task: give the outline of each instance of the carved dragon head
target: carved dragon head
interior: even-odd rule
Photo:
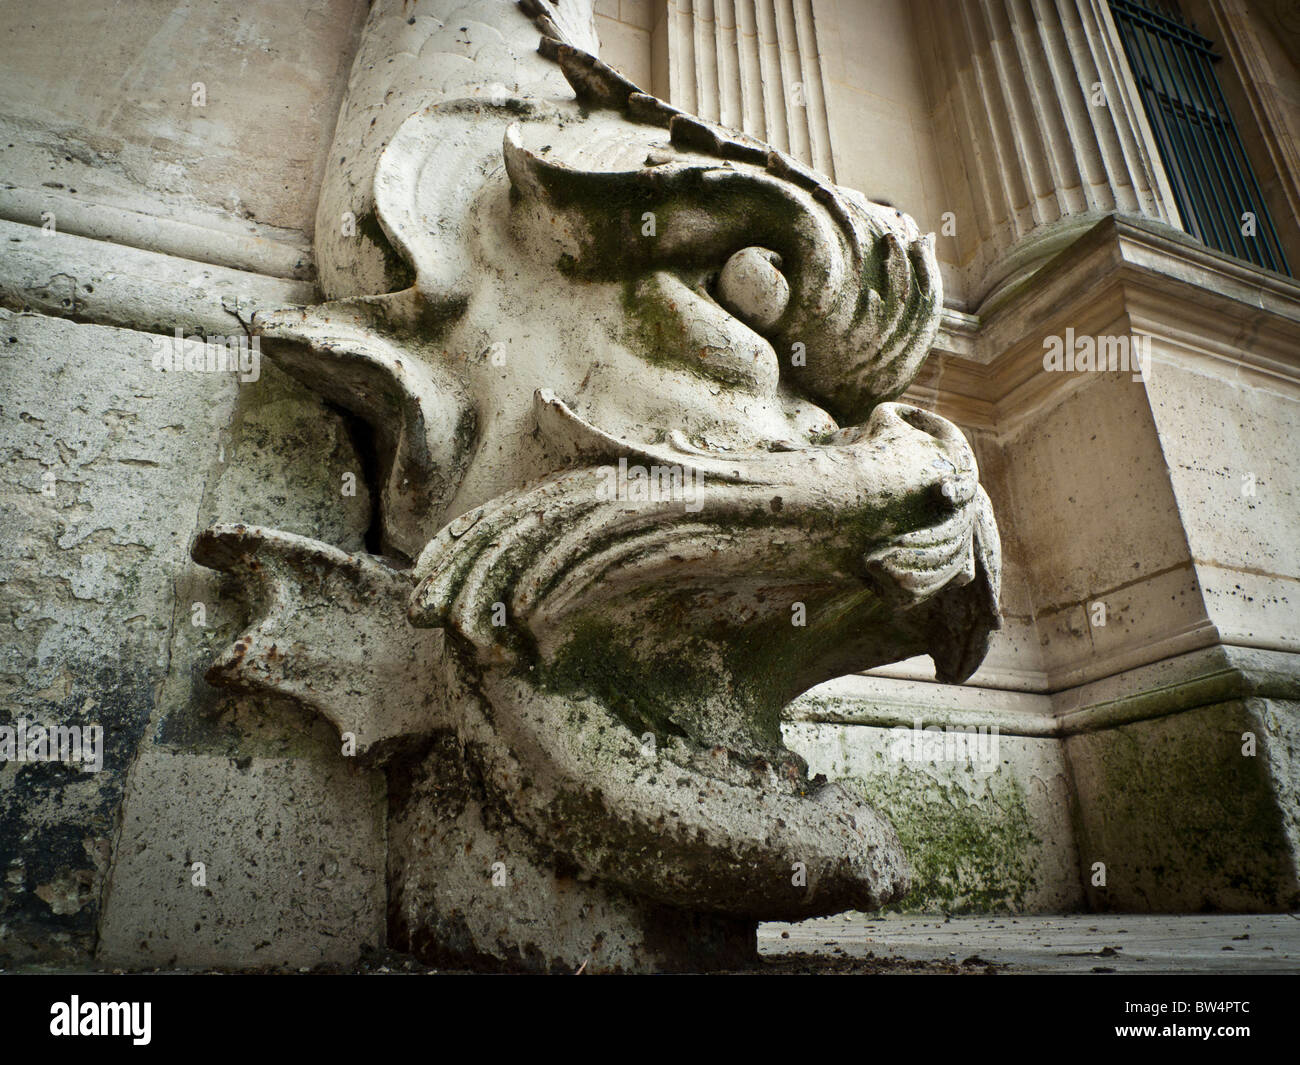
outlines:
[[[287,692],[358,735],[376,757],[451,729],[517,823],[586,875],[672,906],[762,918],[790,918],[876,907],[906,891],[906,864],[890,825],[840,787],[815,779],[781,741],[781,707],[826,678],[929,653],[942,680],[962,681],[979,665],[998,619],[999,541],[971,450],[957,428],[927,411],[895,403],[931,347],[943,302],[932,245],[905,216],[836,186],[769,146],[674,110],[588,55],[547,35],[540,49],[562,66],[576,100],[480,99],[441,104],[409,117],[381,155],[373,191],[382,231],[415,278],[404,290],[256,317],[271,356],[322,394],[371,421],[379,450],[384,557],[348,554],[291,534],[224,525],[199,537],[198,560],[243,575],[261,605],[261,618],[208,674],[216,684]],[[344,616],[355,653],[342,670],[337,629]],[[791,891],[791,864],[807,868],[807,890]]]

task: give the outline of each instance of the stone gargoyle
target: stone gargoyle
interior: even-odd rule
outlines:
[[[971,449],[957,428],[934,414],[896,402],[931,348],[943,301],[933,245],[906,216],[840,188],[768,145],[674,110],[578,49],[544,35],[540,51],[560,65],[577,99],[469,99],[436,105],[408,118],[379,157],[373,195],[382,232],[415,278],[407,289],[256,316],[269,358],[373,427],[382,547],[354,555],[303,536],[242,525],[215,526],[197,538],[194,558],[241,579],[254,621],[207,673],[214,685],[286,695],[328,718],[389,781],[389,942],[436,963],[523,969],[645,970],[740,965],[754,958],[756,923],[876,908],[907,892],[909,869],[892,827],[857,796],[808,772],[781,740],[782,707],[825,679],[928,653],[940,679],[958,683],[974,672],[998,623],[1000,543]]]

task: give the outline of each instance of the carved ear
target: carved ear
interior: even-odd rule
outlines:
[[[438,105],[413,115],[404,122],[380,157],[375,176],[374,195],[380,225],[397,251],[416,271],[416,287],[436,301],[468,292],[471,269],[465,246],[465,227],[475,178],[485,173],[489,139],[478,134],[475,117],[448,112]]]
[[[573,209],[565,229],[585,230],[589,214],[608,215],[624,198],[662,197],[672,184],[690,180],[691,165],[645,168],[646,152],[657,142],[668,147],[664,136],[602,109],[586,116],[573,105],[512,99],[498,104],[478,98],[433,105],[405,120],[381,156],[375,174],[374,195],[379,223],[398,254],[415,269],[415,287],[431,305],[463,305],[473,287],[476,271],[473,252],[474,212],[485,189],[507,177],[522,196],[560,210]],[[555,158],[526,149],[519,131],[530,125],[546,127],[530,138],[537,145],[555,144]]]
[[[482,188],[502,169],[501,147],[503,131],[512,122],[531,117],[549,117],[549,108],[514,98],[498,103],[482,99],[465,99],[434,105],[409,117],[399,128],[380,158],[375,173],[374,196],[380,225],[399,254],[416,270],[415,286],[432,305],[462,305],[473,287],[474,275],[468,240],[472,225],[471,212]]]

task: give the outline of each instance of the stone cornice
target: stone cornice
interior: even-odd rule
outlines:
[[[963,727],[996,726],[1003,735],[1057,739],[1082,733],[1094,732],[1230,701],[1255,698],[1290,700],[1300,698],[1300,655],[1221,644],[1176,655],[1094,681],[1047,694],[1023,693],[968,685],[958,686],[868,675],[846,677],[824,684],[793,701],[783,712],[786,721],[892,728],[911,727],[919,717],[925,725]]]
[[[47,232],[38,227],[0,220],[0,305],[14,311],[31,311],[92,324],[114,326],[170,335],[177,326],[188,332],[225,334],[237,327],[237,319],[247,322],[255,310],[311,303],[317,299],[317,287],[311,282],[290,280],[214,265],[63,232]]]
[[[1210,250],[1182,234],[1153,223],[1112,215],[1101,221],[1019,287],[976,315],[947,310],[934,352],[906,396],[973,428],[1005,431],[1042,402],[1087,380],[1087,375],[1042,373],[1043,338],[1072,327],[1078,335],[1103,332],[1150,333],[1180,349],[1221,359],[1289,384],[1300,384],[1300,283]]]

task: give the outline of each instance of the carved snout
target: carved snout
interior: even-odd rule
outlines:
[[[942,417],[910,405],[886,403],[876,407],[867,423],[839,431],[827,443],[847,448],[857,456],[865,478],[879,489],[871,504],[880,507],[879,530],[884,539],[864,548],[864,567],[883,597],[901,606],[919,603],[949,584],[965,585],[975,578],[976,554],[972,544],[979,505],[979,472],[973,452],[959,429]],[[882,471],[881,454],[891,456]]]
[[[864,562],[881,596],[906,608],[926,604],[918,621],[927,651],[935,662],[938,680],[961,684],[977,669],[987,650],[992,633],[1001,627],[999,604],[1001,567],[1000,541],[990,501],[980,484],[975,455],[961,431],[946,419],[911,405],[880,404],[866,426],[842,431],[837,442],[860,447],[859,441],[887,441],[903,455],[918,447],[933,449],[929,473],[915,485],[915,507],[899,504],[902,511],[914,517],[929,514],[931,520],[921,520],[895,534],[888,543],[867,553]]]

